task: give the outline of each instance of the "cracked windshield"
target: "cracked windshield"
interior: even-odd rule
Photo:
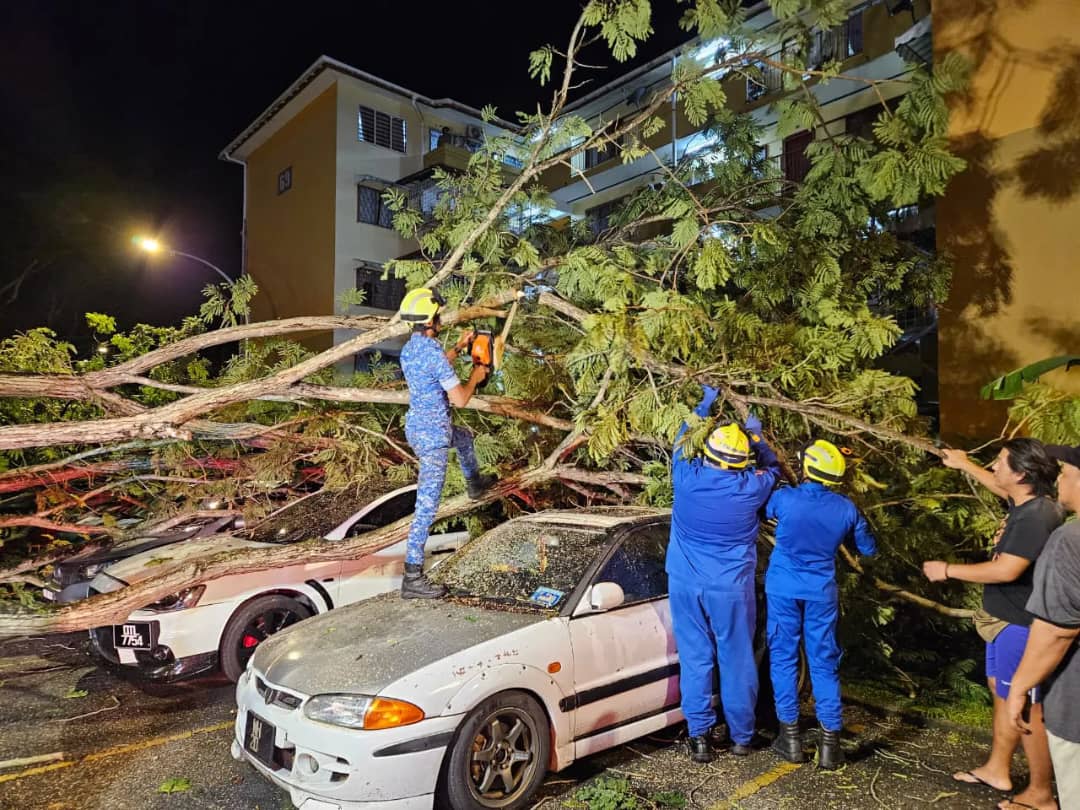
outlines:
[[[466,546],[443,564],[433,578],[446,585],[454,595],[480,598],[550,609],[558,608],[569,597],[602,547],[606,535],[602,532],[525,521],[499,527]]]

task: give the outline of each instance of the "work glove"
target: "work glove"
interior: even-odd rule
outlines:
[[[707,409],[715,401],[719,394],[719,390],[702,383],[703,395],[701,406]]]
[[[751,412],[747,417],[744,426],[745,431],[748,433],[753,440],[759,439],[763,429],[762,423],[758,417]]]

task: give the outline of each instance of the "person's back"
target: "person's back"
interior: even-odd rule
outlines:
[[[673,467],[674,496],[671,539],[667,559],[667,570],[670,575],[692,580],[724,581],[733,586],[741,584],[731,578],[748,571],[752,577],[756,554],[756,543],[759,526],[759,511],[774,485],[777,477],[773,470],[723,470],[712,467],[699,457],[692,460],[679,459]]]
[[[777,590],[792,598],[818,600],[835,598],[837,593],[835,563],[837,551],[847,538],[853,537],[860,554],[870,556],[876,552],[876,543],[858,509],[850,499],[818,482],[807,481],[796,487],[785,487],[774,492],[766,508],[766,516],[777,521],[775,536],[776,545],[771,554],[766,579],[766,591]]]
[[[666,557],[671,615],[680,663],[680,704],[688,725],[691,758],[697,762],[710,762],[714,754],[708,736],[716,721],[713,694],[714,675],[718,662],[722,671],[720,682],[721,702],[732,741],[731,753],[748,756],[753,735],[758,684],[753,645],[756,617],[754,582],[759,511],[779,476],[779,466],[774,453],[761,438],[761,422],[750,416],[744,429],[732,423],[721,423],[707,438],[700,456],[686,457],[681,439],[689,427],[684,423],[677,438],[673,454],[672,480],[674,492],[671,533]],[[703,398],[695,410],[697,417],[707,418],[718,391],[704,385]],[[749,467],[752,452],[763,469],[755,471]]]

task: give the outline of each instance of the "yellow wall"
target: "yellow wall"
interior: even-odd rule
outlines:
[[[948,438],[993,436],[1003,424],[1004,408],[978,400],[978,389],[991,378],[1051,355],[1080,352],[1080,319],[1076,318],[1080,294],[1080,8],[1075,0],[937,0],[932,7],[936,62],[950,49],[965,53],[973,64],[972,82],[965,97],[951,102],[950,136],[954,149],[969,162],[967,170],[953,181],[937,207],[938,247],[954,256],[953,290],[942,308],[940,328],[940,386],[942,433]],[[1052,381],[1080,393],[1080,373],[1054,375]]]
[[[334,277],[336,122],[337,84],[326,90],[250,155],[247,164],[247,245],[246,268],[260,289],[253,305],[253,319],[261,320],[303,315],[332,314],[334,310]],[[278,173],[292,166],[292,189],[278,195]],[[331,346],[331,333],[318,333],[303,341],[316,349]]]

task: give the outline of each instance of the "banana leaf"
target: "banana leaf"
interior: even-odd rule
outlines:
[[[1014,398],[1022,391],[1024,384],[1036,381],[1043,375],[1055,369],[1063,367],[1067,370],[1075,366],[1080,366],[1080,355],[1062,355],[1037,362],[1016,370],[994,380],[981,388],[980,394],[983,399],[1004,400]]]

